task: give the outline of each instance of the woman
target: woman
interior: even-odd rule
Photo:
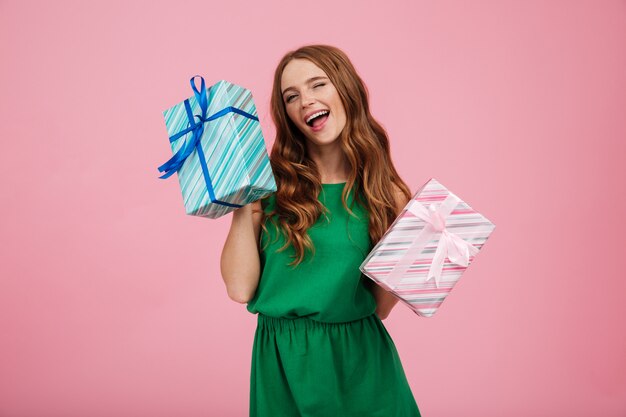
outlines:
[[[350,416],[415,417],[420,415],[394,344],[381,320],[386,318],[398,300],[360,273],[359,266],[411,198],[410,190],[398,175],[391,160],[387,134],[370,114],[367,90],[347,56],[340,49],[325,45],[309,45],[287,53],[276,68],[271,99],[271,112],[277,131],[270,158],[277,185],[276,193],[234,211],[231,228],[222,253],[221,270],[230,298],[247,306],[247,310],[258,315],[252,358],[250,400],[250,417],[345,417]]]

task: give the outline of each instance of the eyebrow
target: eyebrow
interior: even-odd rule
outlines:
[[[307,80],[306,83],[310,83],[319,79],[328,79],[328,77],[322,76],[314,76],[316,77],[312,77]],[[295,87],[291,86],[293,87],[289,87],[284,90],[283,90],[281,94],[283,95],[289,90],[295,89]]]

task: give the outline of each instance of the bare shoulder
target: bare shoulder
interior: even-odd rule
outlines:
[[[263,211],[261,200],[260,199],[250,203],[252,211],[252,216],[255,223],[259,222],[260,223],[262,217]]]
[[[257,200],[249,204],[252,206],[252,215],[253,227],[255,238],[255,242],[257,243],[257,247],[259,247],[259,243],[260,235],[261,225],[263,210],[261,200]]]
[[[252,206],[252,212],[253,216],[259,216],[262,214],[263,210],[261,202],[261,200],[259,199],[249,204]]]

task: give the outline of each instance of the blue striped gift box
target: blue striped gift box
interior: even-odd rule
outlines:
[[[200,77],[202,84],[199,92],[195,87],[194,80],[197,76],[190,80],[195,95],[163,112],[174,158],[160,167],[159,171],[171,171],[160,178],[166,178],[177,172],[187,214],[201,217],[218,218],[242,206],[262,198],[276,191],[276,184],[270,163],[252,95],[249,90],[221,79],[205,90],[204,78]],[[182,154],[184,159],[176,164],[170,163]]]

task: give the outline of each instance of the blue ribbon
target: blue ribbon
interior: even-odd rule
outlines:
[[[169,137],[170,144],[192,131],[191,140],[187,141],[170,159],[158,168],[159,172],[166,172],[159,179],[166,179],[179,170],[187,159],[196,148],[198,155],[210,198],[212,202],[232,207],[241,207],[243,206],[217,200],[215,197],[205,157],[200,143],[204,130],[204,123],[214,120],[227,114],[233,112],[249,118],[253,120],[258,121],[257,117],[242,110],[231,106],[225,108],[208,117],[206,115],[208,108],[208,97],[206,91],[204,78],[200,76],[196,75],[189,80],[195,96],[196,100],[202,111],[200,115],[193,115],[188,98],[184,102],[185,107],[189,122],[189,126],[181,131]],[[201,79],[201,87],[199,92],[194,81],[197,76]],[[198,118],[198,123],[194,118]]]

